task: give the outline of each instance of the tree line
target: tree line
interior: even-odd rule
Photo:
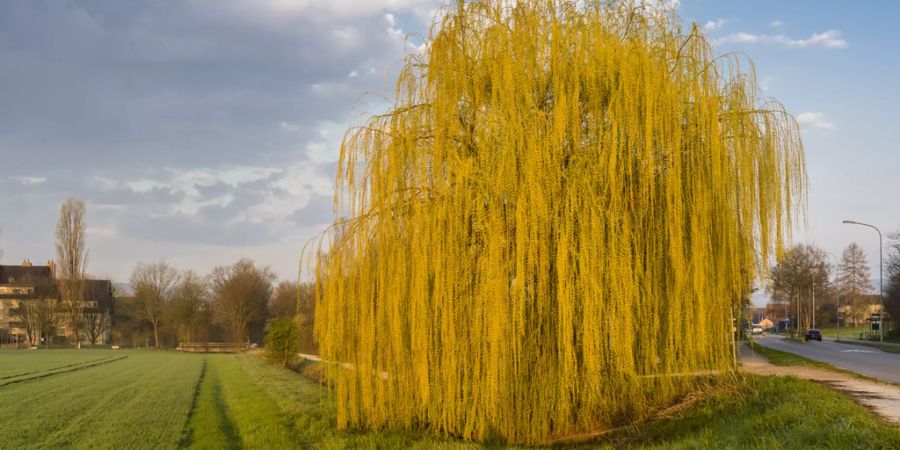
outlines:
[[[313,339],[314,301],[312,284],[284,280],[276,284],[276,276],[269,268],[244,258],[231,265],[218,266],[206,275],[190,270],[180,271],[164,261],[137,264],[131,274],[127,288],[113,284],[108,280],[91,280],[86,271],[88,256],[86,241],[86,207],[82,199],[70,198],[61,205],[56,231],[56,260],[50,266],[49,278],[37,280],[28,298],[18,301],[10,310],[13,317],[25,327],[27,345],[52,345],[59,329],[64,326],[69,344],[78,346],[84,339],[95,345],[104,343],[102,337],[108,329],[113,345],[171,347],[181,342],[210,342],[261,343],[269,318],[286,318],[294,324],[300,351],[315,352]]]
[[[224,341],[246,344],[261,342],[266,330],[267,320],[274,318],[287,318],[295,321],[307,349],[312,343],[312,320],[315,313],[312,284],[285,281],[275,284],[276,276],[268,267],[257,264],[249,259],[242,259],[231,265],[215,267],[209,274],[202,275],[192,270],[180,271],[164,261],[137,264],[130,278],[131,295],[119,297],[113,319],[113,340],[132,346],[151,345],[157,348],[176,346],[178,343]]]
[[[871,270],[864,251],[857,243],[853,242],[844,249],[839,257],[829,253],[814,244],[798,244],[788,250],[783,257],[770,271],[768,288],[774,303],[783,305],[791,322],[789,328],[793,330],[811,328],[824,325],[833,326],[840,322],[842,326],[860,326],[866,324],[873,304],[878,304],[877,291],[872,280]],[[888,258],[885,264],[885,309],[889,317],[900,318],[900,233],[894,233],[892,237]]]

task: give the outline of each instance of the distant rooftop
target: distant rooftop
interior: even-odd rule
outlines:
[[[53,277],[54,268],[52,263],[44,266],[35,266],[29,260],[25,260],[22,265],[0,265],[0,284],[34,284],[51,280]]]

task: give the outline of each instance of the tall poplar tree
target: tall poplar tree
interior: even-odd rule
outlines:
[[[70,330],[74,345],[80,346],[80,332],[84,307],[83,284],[87,262],[85,210],[85,204],[81,199],[70,198],[62,204],[56,231],[57,275],[66,318],[65,322]]]
[[[849,315],[852,320],[853,325],[857,325],[866,318],[869,304],[865,297],[875,289],[871,280],[870,269],[864,252],[858,244],[853,241],[843,252],[838,268],[837,284],[841,296],[849,307]]]

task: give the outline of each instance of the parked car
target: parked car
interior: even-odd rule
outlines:
[[[822,341],[822,337],[821,332],[817,329],[810,329],[805,332],[804,337],[805,340],[817,340],[821,342]]]
[[[752,334],[755,335],[759,335],[763,334],[763,329],[759,326],[754,326],[752,329]]]

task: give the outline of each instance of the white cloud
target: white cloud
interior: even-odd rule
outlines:
[[[740,43],[754,43],[759,42],[760,38],[758,35],[742,32],[738,32],[722,38],[717,39],[715,43],[725,43],[729,42]]]
[[[788,40],[787,42],[789,45],[801,47],[814,46],[821,46],[829,48],[843,48],[848,46],[847,42],[841,38],[841,32],[837,30],[829,30],[825,32],[813,34],[810,38],[798,40]]]
[[[815,129],[826,130],[830,130],[834,128],[833,123],[829,122],[825,119],[824,114],[819,112],[804,112],[797,115],[796,118],[797,123],[805,130]]]
[[[279,125],[283,130],[294,133],[300,131],[300,126],[295,124],[290,123],[285,121],[280,121]]]
[[[7,178],[12,181],[14,181],[26,186],[30,186],[39,184],[46,183],[47,179],[44,177],[20,176],[12,176]]]
[[[781,35],[754,34],[743,32],[734,33],[714,40],[714,44],[741,43],[754,43],[780,45],[797,48],[818,47],[830,48],[831,49],[844,48],[848,46],[847,41],[843,39],[839,30],[829,30],[821,33],[814,33],[809,38],[803,39],[794,39]]]
[[[248,20],[275,23],[288,23],[299,17],[313,14],[334,18],[351,19],[369,16],[380,12],[397,11],[408,11],[425,25],[429,24],[432,17],[442,3],[440,0],[335,0],[329,1],[307,0],[239,0],[232,2],[224,2],[209,0],[201,0],[216,8],[226,9],[228,14],[241,16]]]
[[[708,32],[716,30],[722,28],[726,22],[726,19],[719,18],[719,19],[708,21],[702,26],[703,30]]]
[[[780,27],[783,25],[783,21],[779,20],[774,20],[768,25],[771,27],[776,27],[774,28]]]

